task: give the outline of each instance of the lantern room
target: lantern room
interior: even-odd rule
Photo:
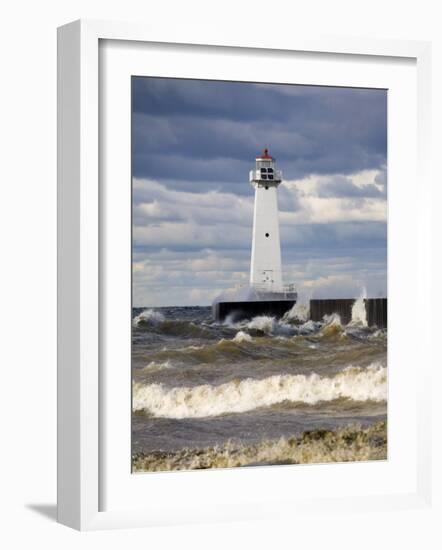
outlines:
[[[276,165],[275,160],[269,153],[267,147],[260,156],[256,157],[255,162],[255,169],[250,171],[249,178],[250,183],[255,187],[258,186],[263,186],[267,187],[272,186],[278,186],[282,179],[282,174],[280,170],[276,170]]]

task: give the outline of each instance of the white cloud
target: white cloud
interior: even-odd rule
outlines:
[[[134,211],[133,221],[134,255],[133,271],[134,305],[148,306],[209,304],[220,291],[248,281],[253,213],[253,189],[247,197],[231,193],[211,191],[200,193],[171,189],[155,181],[135,179],[133,183]],[[377,197],[354,196],[323,196],[320,191],[337,180],[335,176],[312,176],[300,180],[284,181],[279,200],[284,200],[284,208],[280,210],[280,216],[284,269],[287,282],[294,282],[301,291],[317,297],[323,296],[348,297],[358,296],[363,286],[368,286],[369,294],[385,293],[386,277],[385,259],[381,250],[374,259],[355,247],[347,257],[328,243],[329,233],[333,231],[334,239],[351,248],[353,242],[382,240],[384,234],[372,222],[386,222],[385,172],[372,170],[340,177],[338,191],[348,182],[350,191],[377,188],[380,193]],[[314,241],[316,249],[310,256],[305,243]]]
[[[355,173],[350,176],[339,176],[348,182],[349,194],[342,196],[322,196],[320,191],[336,181],[337,176],[314,175],[298,180],[285,181],[284,183],[291,192],[297,194],[299,209],[294,212],[280,212],[280,219],[283,224],[311,224],[358,221],[380,221],[385,222],[387,217],[387,203],[383,193],[382,176],[382,170],[368,170]],[[354,196],[350,193],[351,185],[362,191],[368,187],[378,189],[380,196],[375,198],[360,196]]]
[[[365,282],[351,275],[343,274],[331,275],[308,281],[304,281],[300,289],[311,296],[311,298],[324,298],[328,297],[339,298],[354,298],[361,294],[361,291],[364,287]]]

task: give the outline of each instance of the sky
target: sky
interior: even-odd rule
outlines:
[[[207,305],[223,290],[249,282],[254,192],[248,181],[248,173],[254,166],[254,158],[267,147],[283,173],[283,181],[278,190],[279,215],[284,283],[294,283],[302,300],[313,298],[355,298],[365,293],[369,298],[387,295],[387,90],[138,77],[132,77],[133,290],[133,305],[143,307]]]

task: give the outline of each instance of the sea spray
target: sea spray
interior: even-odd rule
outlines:
[[[232,340],[237,343],[247,342],[251,342],[252,340],[252,336],[247,333],[243,331],[240,330],[235,336]]]
[[[333,325],[342,327],[341,319],[339,314],[335,313],[333,313],[329,315],[324,315],[323,320],[324,325]]]
[[[309,320],[304,323],[298,327],[298,333],[301,335],[306,335],[311,334],[318,331],[322,325],[321,324],[321,323],[310,320]]]
[[[304,323],[309,320],[310,313],[309,309],[309,305],[302,303],[299,300],[283,317],[283,321],[288,321],[286,322],[292,321],[302,323]]]
[[[324,315],[323,321],[323,325],[320,331],[320,336],[325,337],[330,337],[341,336],[344,334],[340,316],[336,313],[329,315]]]
[[[354,303],[352,307],[352,312],[350,325],[357,325],[365,327],[368,327],[367,316],[365,301],[367,297],[366,290],[364,289],[360,296]]]
[[[282,320],[277,320],[273,317],[265,316],[257,316],[247,323],[243,328],[260,333],[267,335],[275,335],[290,336],[296,334],[296,329]]]
[[[275,319],[273,317],[265,316],[256,316],[246,325],[248,329],[256,330],[262,332],[266,334],[273,334],[276,323]]]
[[[170,418],[198,418],[216,416],[228,413],[240,413],[253,410],[260,407],[268,407],[285,401],[294,402],[301,402],[312,405],[322,401],[330,401],[343,398],[359,401],[385,401],[387,397],[387,368],[379,364],[373,364],[368,367],[347,367],[333,377],[322,377],[315,373],[308,375],[276,375],[261,379],[236,380],[215,386],[208,384],[191,387],[180,387],[168,388],[161,384],[151,384],[135,383],[133,387],[133,411],[144,411],[151,416]]]
[[[163,314],[159,312],[152,309],[146,309],[136,316],[134,318],[132,322],[135,328],[143,324],[157,325],[160,323],[164,322],[165,319]]]

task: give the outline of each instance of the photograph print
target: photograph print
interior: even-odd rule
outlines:
[[[132,436],[131,461],[133,473],[241,467],[387,460],[387,90],[355,88],[167,78],[132,76]]]

